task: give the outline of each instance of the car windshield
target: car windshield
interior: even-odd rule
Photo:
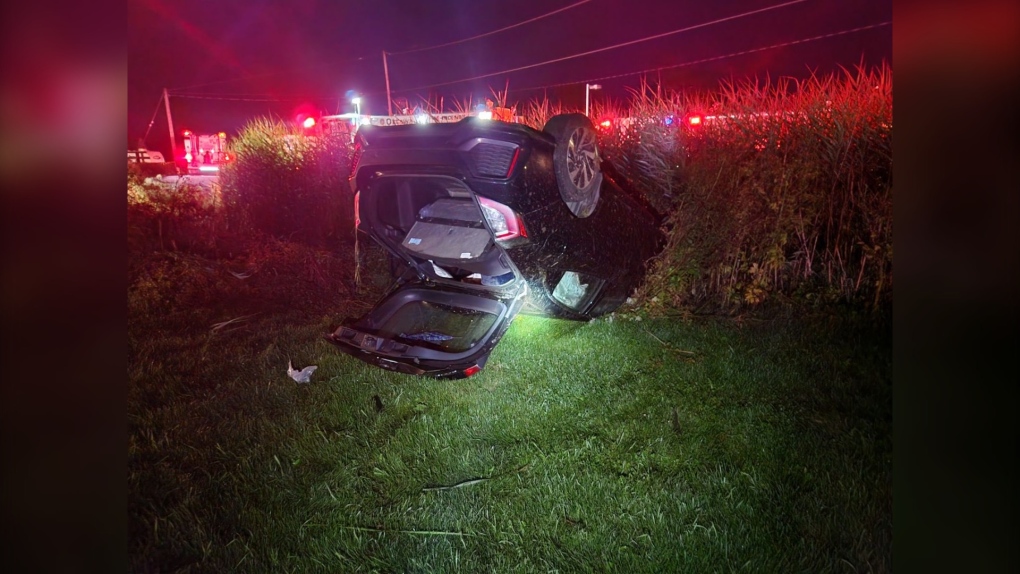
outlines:
[[[488,332],[498,318],[496,315],[482,311],[457,307],[426,301],[412,301],[402,306],[378,329],[381,336],[395,339],[411,345],[429,348],[446,352],[456,353],[469,350]]]

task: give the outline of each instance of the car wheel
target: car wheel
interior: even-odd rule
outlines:
[[[556,142],[553,158],[553,165],[561,197],[574,215],[583,218],[592,214],[598,202],[603,175],[601,171],[601,161],[594,126],[588,117],[581,113],[555,115],[549,119],[542,130],[554,138]]]

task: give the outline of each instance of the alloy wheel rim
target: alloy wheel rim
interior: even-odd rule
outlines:
[[[595,178],[597,171],[597,159],[598,153],[595,135],[592,131],[584,128],[576,128],[568,141],[567,156],[567,166],[570,179],[578,189],[586,189]]]

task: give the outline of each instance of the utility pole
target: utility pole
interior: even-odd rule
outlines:
[[[384,71],[386,90],[386,94],[388,109],[388,115],[392,117],[392,101],[390,95],[390,84],[389,80],[388,71],[387,55],[386,51],[382,51],[383,59]]]
[[[171,145],[171,154],[174,162],[178,161],[177,160],[176,145],[174,128],[171,115],[169,101],[168,92],[166,88],[164,88],[163,93],[170,137]]]

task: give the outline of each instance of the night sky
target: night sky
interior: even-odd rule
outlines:
[[[289,119],[303,106],[328,114],[355,111],[349,97],[356,93],[363,97],[362,113],[386,114],[386,102],[382,51],[387,51],[392,96],[413,102],[443,97],[446,109],[472,96],[475,102],[509,85],[509,104],[544,97],[583,109],[585,82],[598,82],[605,88],[593,97],[624,100],[643,77],[668,89],[712,88],[727,78],[795,76],[892,60],[892,0],[522,0],[515,2],[468,2],[447,0],[297,1],[239,0],[137,0],[128,4],[128,146],[133,147],[149,128],[147,147],[169,151],[166,115],[159,102],[163,89],[168,87],[175,130],[236,133],[249,118],[271,115]],[[535,19],[511,29],[464,42],[460,41]],[[704,26],[645,41],[640,40],[698,25]],[[630,45],[572,58],[576,55],[636,41]]]

